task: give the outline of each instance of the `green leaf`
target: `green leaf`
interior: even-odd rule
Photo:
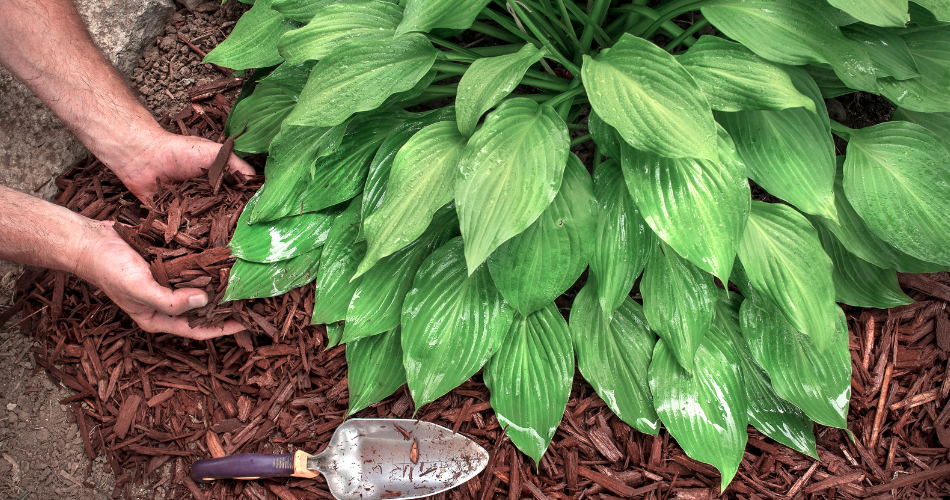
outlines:
[[[648,369],[657,337],[651,330],[644,315],[642,307],[629,297],[625,298],[611,318],[605,318],[598,302],[596,285],[592,278],[578,293],[571,308],[569,320],[578,368],[597,393],[620,419],[644,433],[656,435],[659,429],[659,422],[654,407],[648,380]]]
[[[874,234],[908,255],[944,266],[950,266],[950,203],[950,151],[941,145],[938,136],[921,126],[912,123],[899,121],[884,123],[852,132],[844,167],[844,191],[854,208]]]
[[[939,28],[905,30],[901,35],[916,62],[921,75],[919,78],[898,81],[890,77],[880,79],[880,93],[900,107],[920,112],[950,112],[950,93],[946,90],[950,83],[950,27],[937,27]]]
[[[350,301],[361,282],[359,278],[352,279],[357,265],[365,252],[365,243],[361,242],[353,243],[359,227],[359,213],[362,199],[358,196],[349,205],[347,209],[334,220],[325,245],[320,268],[316,281],[315,302],[310,324],[327,324],[345,319]]]
[[[861,44],[846,37],[839,31],[838,10],[832,7],[824,0],[723,0],[701,9],[703,16],[728,37],[741,43],[763,58],[779,63],[793,65],[828,63],[833,67],[837,75],[852,88],[876,92],[877,86],[870,58]]]
[[[535,222],[524,231],[502,244],[488,259],[489,270],[496,285],[509,304],[525,316],[552,302],[574,284],[589,263],[596,231],[595,213],[597,206],[591,178],[582,163],[575,155],[570,154],[560,190],[554,200]]]
[[[427,74],[439,51],[435,49],[425,36],[416,33],[385,40],[361,39],[344,42],[318,62],[301,94],[297,106],[287,119],[289,123],[300,125],[331,126],[338,125],[357,112],[373,110],[382,104],[390,95],[410,89]]]
[[[264,264],[237,259],[230,271],[229,282],[222,303],[233,300],[271,297],[281,295],[311,282],[316,277],[321,258],[322,248],[318,248],[287,260]]]
[[[737,472],[748,437],[747,430],[748,419],[746,395],[738,355],[729,339],[716,330],[711,330],[706,336],[696,353],[694,370],[692,374],[682,369],[663,338],[657,342],[649,369],[650,385],[657,413],[669,432],[690,457],[714,465],[722,474],[721,491],[725,489]]]
[[[720,288],[716,311],[716,319],[712,327],[730,338],[739,356],[741,371],[745,382],[749,421],[761,432],[771,438],[804,454],[818,458],[812,422],[802,410],[778,396],[767,373],[754,359],[740,331],[740,305],[744,300],[737,294],[730,294]]]
[[[398,34],[413,32],[428,32],[435,28],[468,29],[473,23],[477,16],[491,0],[409,0],[405,2],[406,7],[402,22],[397,29]]]
[[[237,103],[229,116],[229,126],[237,135],[234,147],[237,151],[248,153],[258,153],[267,152],[271,142],[281,129],[281,124],[296,104],[298,96],[313,65],[292,66],[283,64],[259,82],[251,95]]]
[[[618,160],[611,159],[604,162],[595,169],[593,177],[594,193],[600,208],[596,213],[597,226],[590,263],[590,274],[596,278],[598,299],[605,318],[610,318],[626,298],[644,267],[647,256],[654,243],[654,236],[641,215],[624,182]]]
[[[405,297],[412,286],[413,279],[424,259],[458,233],[458,227],[455,213],[453,207],[446,207],[436,213],[431,227],[416,241],[389,256],[382,259],[368,272],[364,275],[352,296],[346,316],[346,327],[342,341],[346,343],[353,340],[378,334],[394,328],[399,325]]]
[[[555,304],[551,303],[526,317],[517,313],[496,355],[489,360],[484,371],[484,378],[491,395],[490,401],[501,426],[507,428],[506,434],[519,449],[539,463],[562,419],[570,393],[574,371],[574,360],[570,330]]]
[[[368,251],[357,272],[362,275],[382,257],[389,255],[410,243],[423,233],[437,210],[452,200],[458,169],[459,158],[465,145],[465,140],[458,131],[456,122],[446,121],[429,125],[413,135],[395,156],[386,189],[387,194],[378,209],[370,214],[364,222],[364,230],[368,244]]]
[[[327,350],[340,344],[344,329],[344,322],[342,321],[325,324],[326,330],[327,331],[328,341],[326,348]]]
[[[859,20],[869,24],[879,26],[902,27],[911,20],[908,11],[908,0],[827,0],[831,5],[845,11]]]
[[[902,108],[898,108],[891,117],[891,121],[906,121],[915,123],[922,126],[935,134],[946,148],[950,151],[950,113],[946,112],[932,113],[928,113],[916,112]]]
[[[567,125],[550,106],[541,105],[527,98],[515,98],[506,101],[488,116],[482,126],[465,145],[458,163],[460,172],[455,184],[455,197],[465,249],[466,261],[470,274],[503,242],[527,229],[550,204],[559,189],[568,157],[570,145]]]
[[[833,145],[828,114],[818,88],[807,74],[796,68],[787,68],[796,87],[813,100],[818,111],[814,113],[802,108],[791,108],[777,111],[765,110],[743,111],[734,113],[716,112],[716,118],[734,140],[740,156],[748,169],[749,177],[772,194],[792,204],[804,212],[835,219],[833,187],[835,150]]]
[[[355,3],[340,3],[325,7],[304,27],[290,31],[283,35],[278,44],[279,53],[290,63],[298,64],[308,60],[316,60],[323,59],[342,43],[353,40],[392,40],[395,35],[395,29],[402,17],[402,9],[393,3],[377,0]]]
[[[296,27],[296,23],[286,19],[278,12],[272,9],[270,0],[259,0],[251,9],[241,16],[231,33],[226,39],[205,56],[202,62],[214,64],[237,70],[266,67],[281,63],[283,59],[277,50],[278,40],[284,33]]]
[[[403,361],[411,394],[418,408],[440,397],[472,376],[498,351],[513,320],[514,312],[494,286],[486,266],[482,266],[469,276],[464,258],[462,238],[455,238],[428,257],[419,268],[413,283],[413,287],[405,299],[402,316],[402,333]]]
[[[323,245],[327,239],[331,225],[338,212],[333,210],[285,217],[272,222],[250,225],[248,219],[262,191],[258,191],[249,201],[238,221],[230,245],[232,255],[244,260],[261,263],[270,263],[288,259],[310,251]]]
[[[797,330],[810,336],[815,346],[820,350],[825,348],[834,337],[835,319],[834,288],[832,280],[832,263],[822,248],[816,231],[803,216],[788,206],[753,201],[752,208],[738,251],[738,256],[754,288],[775,303]]]
[[[589,130],[595,143],[600,149],[600,153],[607,157],[619,160],[621,155],[621,144],[625,144],[625,142],[614,128],[606,124],[592,108],[588,117],[588,124]]]
[[[891,76],[898,80],[904,80],[920,76],[915,60],[906,44],[894,30],[861,23],[842,27],[841,31],[848,37],[864,44],[865,48],[874,64],[875,72],[878,77]]]
[[[788,322],[777,306],[767,299],[753,294],[743,301],[740,312],[741,331],[754,358],[769,373],[773,387],[778,395],[802,409],[808,417],[823,425],[845,428],[851,389],[851,359],[848,349],[848,332],[843,312],[835,305],[836,316],[834,333],[824,350],[814,346],[814,338],[799,332]]]
[[[848,251],[860,258],[874,265],[883,269],[893,268],[900,272],[936,272],[944,270],[946,267],[920,260],[905,254],[882,240],[872,233],[863,220],[855,211],[845,195],[843,185],[843,165],[845,160],[845,156],[838,156],[837,161],[837,170],[835,180],[835,198],[836,210],[839,216],[837,223],[827,219],[807,216],[814,226],[816,222],[835,235]]]
[[[693,373],[695,355],[713,321],[717,296],[715,283],[712,276],[681,257],[671,248],[661,241],[651,252],[645,267],[640,289],[643,299],[643,311],[653,329],[670,349],[681,366],[688,372]]]
[[[365,408],[380,401],[392,394],[407,381],[402,362],[403,355],[402,351],[400,329],[396,328],[383,334],[347,343],[345,354],[348,367],[347,380],[349,395],[349,405],[346,415],[348,417]]]
[[[945,22],[950,22],[950,5],[943,0],[914,0],[915,3],[929,10],[938,21]],[[913,22],[917,22],[915,18]]]
[[[337,4],[348,4],[365,2],[368,0],[273,0],[272,8],[279,12],[287,18],[304,24],[308,23],[313,19],[317,12],[329,6]],[[391,3],[397,3],[397,0],[381,0]]]
[[[603,52],[595,59],[584,56],[582,76],[592,107],[605,122],[614,127],[625,140],[635,147],[665,156],[717,159],[715,124],[710,113],[711,109],[700,88],[684,67],[669,54],[650,42],[625,33],[610,50]]]
[[[819,224],[815,226],[824,249],[833,263],[833,280],[835,292],[835,301],[853,306],[884,309],[910,304],[914,301],[900,290],[896,272],[892,269],[883,269],[865,261],[847,251],[832,233]]]
[[[735,111],[761,109],[779,110],[794,107],[802,107],[815,112],[815,103],[795,88],[786,70],[781,66],[756,56],[752,51],[742,45],[716,37],[703,35],[688,51],[677,58],[704,91],[712,109],[720,111]]]
[[[495,106],[517,86],[527,70],[541,59],[543,52],[531,44],[527,44],[516,53],[501,56],[481,58],[473,62],[462,77],[458,85],[459,90],[456,99],[456,110],[459,131],[466,137],[470,137],[474,131],[478,121],[484,113]]]
[[[644,219],[658,236],[690,262],[724,281],[728,279],[749,210],[751,195],[746,175],[746,168],[739,158],[732,138],[719,126],[719,160],[665,158],[652,153],[640,151],[623,144],[621,162],[626,184]]]
[[[854,90],[841,81],[830,67],[810,65],[806,65],[802,67],[814,80],[820,91],[823,98],[826,99],[834,98],[839,96],[853,93]]]

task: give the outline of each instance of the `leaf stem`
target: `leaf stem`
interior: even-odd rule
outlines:
[[[719,0],[678,0],[666,5],[662,9],[658,11],[659,16],[647,29],[641,37],[648,39],[653,36],[660,27],[665,27],[665,23],[679,15],[689,11],[698,10],[702,7],[717,4]]]
[[[592,137],[590,133],[583,135],[576,138],[572,140],[570,144],[572,147],[585,142],[589,140],[592,140]]]
[[[613,44],[612,39],[604,29],[599,26],[591,17],[586,14],[571,2],[567,2],[567,7],[576,18],[585,25],[585,29],[591,25],[593,32],[593,36],[603,48],[609,47]],[[590,42],[586,46],[582,44],[581,46],[585,54],[590,54]]]
[[[522,79],[521,84],[535,87],[547,90],[551,90],[560,92],[564,92],[570,88],[568,84],[560,84],[548,81],[546,81],[526,76]]]
[[[484,56],[482,56],[475,52],[427,33],[426,34],[427,38],[433,43],[444,47],[464,55],[477,59]]]
[[[488,7],[482,10],[481,14],[502,26],[504,30],[476,21],[471,28],[475,31],[507,41],[511,43],[517,43],[518,40],[531,43],[538,48],[542,48],[542,44],[537,39],[518,29],[516,25],[511,21]],[[502,38],[503,33],[506,37]]]
[[[586,90],[583,86],[578,85],[554,97],[545,103],[553,107],[562,102],[563,101],[570,99],[582,93]]]
[[[581,46],[584,53],[588,55],[594,36],[595,26],[599,26],[607,12],[608,8],[610,4],[610,0],[593,0],[593,4],[590,11],[590,15],[584,25],[584,29],[581,36],[580,41]]]
[[[852,133],[856,132],[856,130],[848,127],[834,120],[830,120],[831,129],[833,133],[841,138],[846,141],[850,141],[850,137]]]
[[[689,38],[698,31],[709,24],[708,20],[704,18],[701,18],[675,38],[663,49],[670,53]]]
[[[574,75],[580,76],[580,68],[571,62],[552,45],[543,35],[544,35],[525,14],[517,2],[509,4],[514,12],[535,36],[539,37],[551,56],[555,59]]]

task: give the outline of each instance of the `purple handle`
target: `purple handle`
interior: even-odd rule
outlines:
[[[205,459],[194,462],[192,472],[192,478],[199,482],[207,482],[214,479],[235,478],[257,478],[266,477],[289,476],[294,473],[294,454],[269,455],[265,454],[240,454],[214,459]]]

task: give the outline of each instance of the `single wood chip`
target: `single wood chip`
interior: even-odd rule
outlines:
[[[142,399],[138,394],[133,394],[126,399],[121,406],[114,430],[116,436],[120,439],[125,439]]]
[[[628,486],[615,478],[600,473],[582,466],[578,468],[578,474],[623,497],[630,497],[634,496],[634,489]]]
[[[209,452],[213,458],[222,458],[226,455],[222,446],[220,440],[216,434],[209,429],[205,434],[205,440],[209,450]]]
[[[834,476],[814,484],[808,487],[804,490],[805,495],[810,495],[815,493],[833,488],[846,484],[859,482],[863,480],[866,474],[859,472],[853,472],[855,473],[846,474],[839,476]]]
[[[874,495],[886,492],[890,490],[904,487],[914,485],[926,480],[942,478],[945,479],[950,477],[950,464],[946,464],[942,466],[906,475],[903,475],[896,479],[889,482],[866,489],[866,494],[870,495]]]

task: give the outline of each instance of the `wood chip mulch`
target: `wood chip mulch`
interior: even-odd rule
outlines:
[[[176,499],[333,499],[323,479],[217,481],[211,486],[196,485],[189,476],[193,460],[236,453],[285,453],[297,449],[319,453],[344,417],[348,401],[345,345],[328,349],[325,327],[309,325],[314,293],[312,284],[279,297],[211,305],[189,315],[193,324],[206,324],[231,317],[245,324],[247,331],[231,337],[202,342],[143,332],[98,289],[66,273],[34,269],[19,280],[15,307],[0,314],[0,327],[20,312],[19,328],[41,344],[32,350],[38,368],[75,393],[60,402],[71,407],[90,459],[103,454],[117,479],[113,497]],[[750,427],[749,442],[737,476],[722,497],[743,499],[858,498],[950,498],[950,371],[947,364],[950,351],[950,279],[945,274],[901,276],[901,285],[919,302],[890,310],[846,309],[850,330],[854,385],[848,426],[857,438],[853,443],[842,430],[816,426],[820,462],[775,443]],[[656,437],[638,433],[616,418],[578,373],[565,414],[548,451],[537,468],[506,439],[489,405],[489,394],[479,374],[438,401],[421,408],[417,416],[470,436],[491,452],[489,466],[476,479],[437,497],[455,500],[522,499],[710,499],[719,496],[719,473],[711,466],[689,459],[664,430]],[[120,233],[150,262],[157,280],[172,287],[197,287],[220,299],[233,261],[226,247],[245,202],[261,186],[261,178],[241,179],[212,168],[211,176],[164,188],[151,208],[142,206],[101,163],[87,159],[56,180],[61,192],[55,202],[92,218],[117,221]],[[194,105],[163,123],[174,130],[220,141],[229,105],[218,93],[231,84],[224,82],[194,95]],[[357,414],[364,417],[409,418],[415,411],[405,386],[389,398]]]

